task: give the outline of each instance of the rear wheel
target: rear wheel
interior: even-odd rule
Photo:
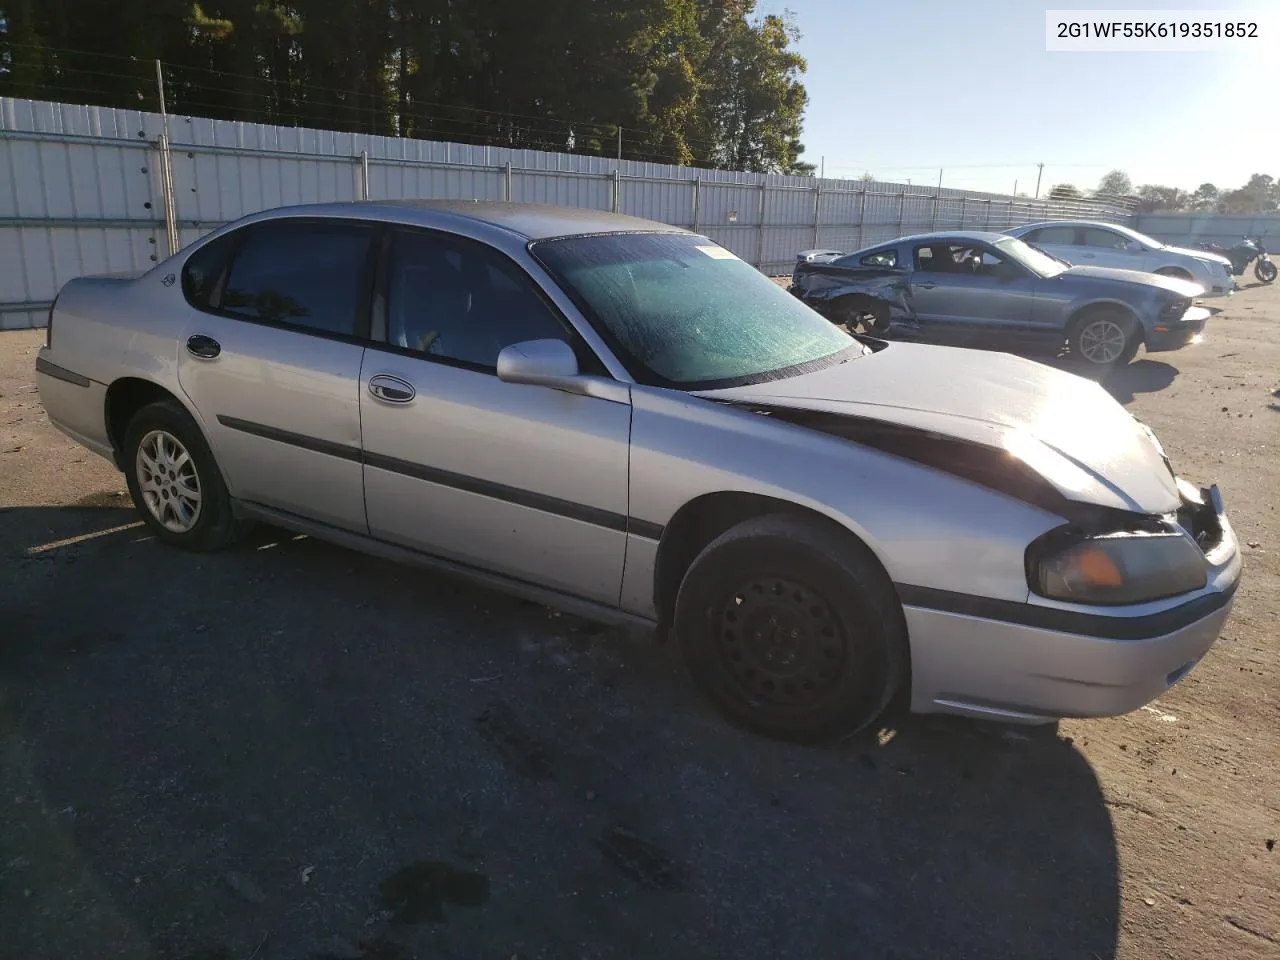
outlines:
[[[703,694],[732,722],[766,736],[800,742],[823,741],[852,734],[874,720],[890,701],[906,671],[906,636],[901,607],[888,576],[865,547],[815,518],[771,515],[742,522],[709,544],[690,565],[678,593],[675,615],[676,632],[692,677]]]
[[[144,406],[131,418],[125,432],[122,458],[130,494],[142,518],[159,539],[176,546],[198,551],[213,551],[237,539],[249,525],[232,517],[230,498],[215,461],[195,421],[176,401],[166,400]]]
[[[1087,312],[1075,321],[1069,333],[1068,340],[1071,354],[1086,370],[1100,372],[1128,364],[1136,354],[1140,343],[1140,338],[1135,321],[1123,311],[1112,308],[1098,308]]]

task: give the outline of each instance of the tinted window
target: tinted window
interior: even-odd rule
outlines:
[[[354,335],[360,327],[361,307],[368,284],[369,251],[374,228],[368,224],[313,221],[282,221],[259,224],[246,228],[244,242],[236,254],[221,301],[222,311],[260,321],[296,325],[323,332]]]
[[[182,269],[182,290],[189,303],[198,308],[207,309],[214,300],[215,293],[223,277],[226,266],[236,241],[235,235],[225,235],[203,246],[190,255]]]
[[[576,237],[538,242],[532,249],[612,345],[633,376],[644,382],[661,382],[688,388],[704,388],[777,379],[795,372],[862,356],[868,350],[757,270],[706,238],[683,234],[636,234]]]
[[[1066,245],[1074,245],[1076,241],[1076,231],[1074,227],[1045,227],[1033,231],[1024,238],[1029,242],[1041,245],[1047,244]]]
[[[897,262],[896,249],[889,249],[868,254],[862,257],[859,261],[861,265],[868,266],[895,267]]]
[[[1086,227],[1083,231],[1083,242],[1085,246],[1110,249],[1125,249],[1128,242],[1125,236],[1106,230]]]
[[[526,340],[553,339],[571,342],[567,331],[524,273],[504,256],[481,245],[433,233],[405,231],[395,234],[389,278],[387,336],[389,344],[495,369],[499,352],[506,346]]]

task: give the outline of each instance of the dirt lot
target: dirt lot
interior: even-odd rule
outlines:
[[[1222,640],[1193,674],[1154,705],[1130,716],[1031,732],[945,719],[911,719],[838,748],[800,749],[760,741],[726,727],[698,703],[671,649],[434,576],[264,529],[230,553],[193,557],[161,547],[139,528],[117,472],[52,430],[42,413],[31,374],[40,332],[0,334],[0,955],[19,957],[313,958],[898,957],[1050,958],[1280,957],[1280,569],[1280,287],[1245,289],[1212,321],[1204,344],[1136,363],[1109,386],[1155,429],[1186,476],[1219,482],[1247,553],[1244,583]]]

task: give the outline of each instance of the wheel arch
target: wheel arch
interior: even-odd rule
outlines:
[[[880,555],[859,534],[828,514],[793,501],[745,491],[718,491],[700,495],[682,505],[663,529],[654,564],[653,600],[660,628],[665,629],[672,624],[676,597],[685,574],[696,557],[710,543],[731,528],[748,519],[769,514],[786,514],[814,519],[840,534],[854,549],[864,553],[877,565],[891,585],[893,581]]]
[[[151,403],[170,400],[192,413],[186,404],[170,390],[153,381],[137,377],[122,377],[114,381],[108,386],[104,403],[104,415],[107,433],[117,468],[123,470],[123,445],[128,424],[138,410]]]

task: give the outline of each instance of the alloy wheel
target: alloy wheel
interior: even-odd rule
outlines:
[[[202,491],[199,477],[190,454],[180,441],[169,432],[158,429],[146,433],[138,445],[135,468],[139,489],[148,511],[168,531],[179,534],[189,532],[199,520],[202,504]]]
[[[1085,359],[1095,364],[1104,365],[1115,362],[1123,353],[1126,345],[1126,334],[1120,325],[1111,319],[1101,318],[1088,323],[1081,331],[1079,339],[1080,350]]]

